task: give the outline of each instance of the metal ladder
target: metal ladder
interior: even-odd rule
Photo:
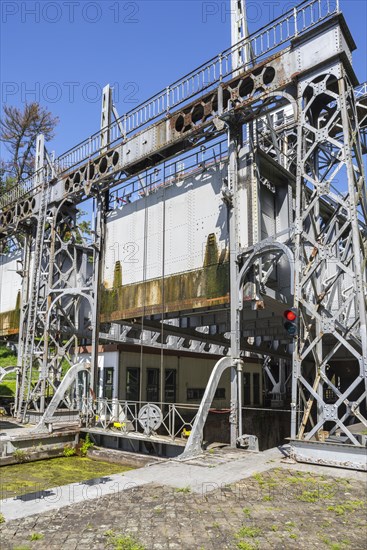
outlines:
[[[26,334],[24,341],[22,353],[22,360],[21,383],[18,398],[18,402],[17,419],[24,422],[28,406],[31,400],[32,366],[33,362],[34,342],[36,328],[38,308],[42,256],[49,195],[49,181],[47,168],[45,167],[42,174],[43,179],[40,197],[40,205],[38,217],[34,251],[34,257],[31,284],[31,289],[27,315]]]

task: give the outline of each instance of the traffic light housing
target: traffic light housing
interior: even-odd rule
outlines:
[[[297,335],[298,310],[295,308],[285,310],[283,315],[285,319],[285,320],[283,324],[285,329],[288,333],[289,335],[293,337]]]

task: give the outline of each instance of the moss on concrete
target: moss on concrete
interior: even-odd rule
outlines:
[[[114,273],[113,288],[117,288],[121,286],[122,284],[122,268],[120,260],[115,263]]]
[[[104,462],[74,456],[72,457],[65,457],[29,463],[0,467],[1,480],[0,499],[13,497],[31,492],[44,490],[62,485],[83,481],[99,477],[117,473],[121,473],[133,469],[126,466]]]

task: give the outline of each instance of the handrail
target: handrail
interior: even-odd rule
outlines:
[[[246,38],[222,52],[150,98],[109,125],[110,145],[121,141],[134,132],[155,120],[170,113],[172,109],[181,105],[204,91],[208,91],[222,81],[229,80],[238,67],[231,66],[237,52],[249,47],[254,53],[254,59],[244,68],[250,68],[255,61],[290,41],[315,25],[326,20],[339,12],[339,0],[306,0],[296,7],[288,11]],[[101,151],[101,134],[106,131],[107,127],[100,130],[59,156],[55,162],[59,175],[99,155]],[[31,192],[34,175],[30,179],[18,184],[0,198],[0,208],[19,198],[27,193]],[[123,135],[120,134],[123,127]]]
[[[138,401],[99,398],[93,401],[89,399],[85,402],[82,408],[88,426],[94,423],[89,412],[93,411],[96,427],[106,430],[111,429],[126,435],[134,433],[137,434],[168,436],[171,440],[182,437],[183,429],[191,431],[199,406],[195,404],[185,404]],[[139,414],[144,407],[147,412],[147,417],[149,421],[151,412],[154,413],[154,409],[160,411],[161,416],[156,432],[153,428],[148,434],[149,430],[144,429],[141,423]],[[152,419],[156,416],[153,414]]]

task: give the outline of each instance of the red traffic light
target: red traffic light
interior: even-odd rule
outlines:
[[[289,321],[295,321],[297,317],[297,315],[294,310],[290,309],[292,310],[286,310],[284,313],[284,317]]]
[[[289,336],[294,337],[297,335],[297,325],[298,311],[296,308],[292,308],[287,310],[283,313],[285,320],[283,325],[286,331],[288,332]]]

